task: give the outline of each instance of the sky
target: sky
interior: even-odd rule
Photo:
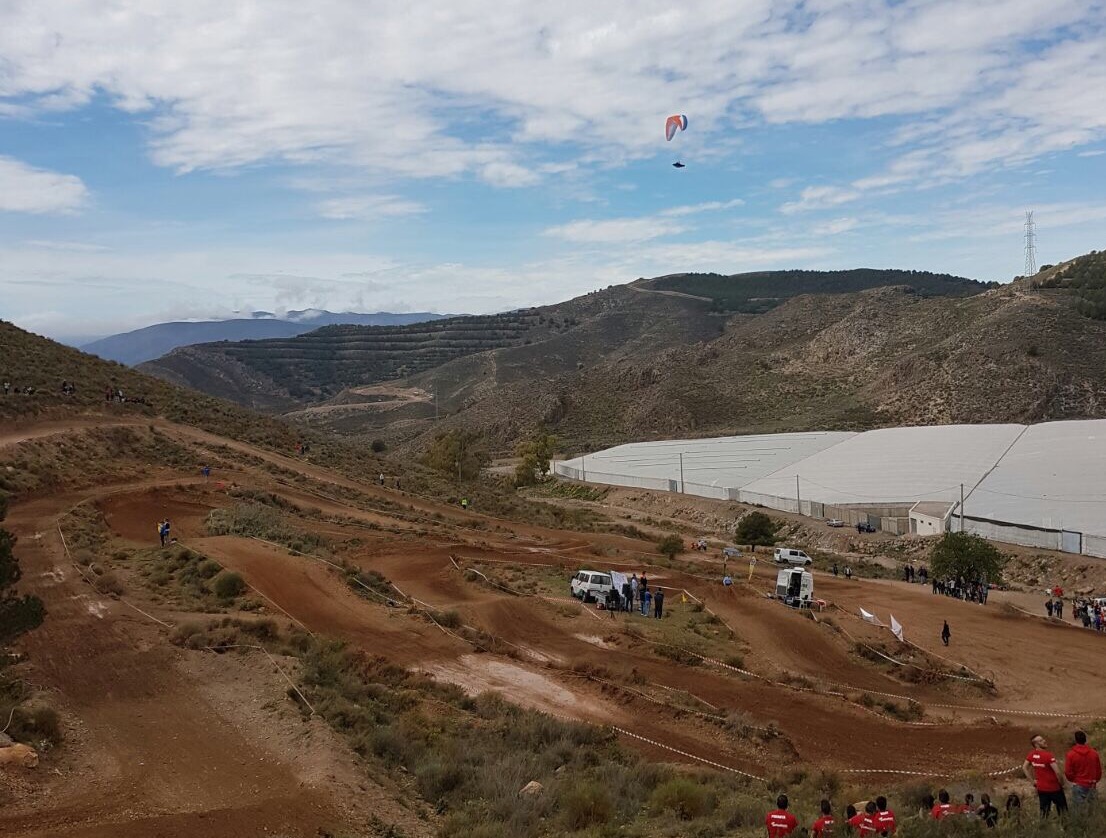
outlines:
[[[225,317],[237,311],[311,308],[482,313],[564,300],[609,285],[672,272],[896,266],[1006,282],[1023,271],[1023,211],[1035,210],[1040,265],[1106,246],[1106,0],[713,0],[537,3],[532,0],[311,0],[141,0],[0,0],[0,317],[47,336],[76,341],[167,320]],[[666,143],[665,118],[682,112],[688,128]]]

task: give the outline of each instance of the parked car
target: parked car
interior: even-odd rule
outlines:
[[[580,599],[585,602],[596,600],[605,600],[609,591],[613,588],[612,580],[610,574],[598,571],[588,570],[580,570],[572,579],[570,585],[570,592],[572,596]]]
[[[845,526],[845,522],[839,519],[834,518],[827,521],[828,526],[837,528]]]
[[[774,557],[774,561],[779,564],[785,564],[807,566],[812,565],[812,560],[805,552],[792,548],[783,547],[775,549]]]
[[[857,526],[858,532],[870,533],[874,533],[878,530],[875,526],[868,522],[860,522]]]

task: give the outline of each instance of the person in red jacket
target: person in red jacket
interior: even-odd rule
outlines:
[[[1047,816],[1052,807],[1056,807],[1057,815],[1067,812],[1067,803],[1063,788],[1063,777],[1054,756],[1047,749],[1047,742],[1043,736],[1036,735],[1031,738],[1032,749],[1023,763],[1023,772],[1028,779],[1033,782],[1038,794],[1041,817]]]
[[[866,804],[864,813],[858,829],[858,835],[863,837],[878,835],[876,821],[878,814],[878,809],[875,801],[870,801]]]
[[[878,796],[875,802],[877,811],[874,817],[874,822],[878,835],[883,836],[891,836],[895,835],[897,827],[895,816],[893,812],[888,809],[886,797],[882,796]]]
[[[787,795],[782,794],[777,797],[777,809],[768,813],[765,820],[768,838],[782,838],[793,834],[798,827],[798,819],[788,811],[789,801]]]
[[[827,798],[820,801],[820,817],[813,823],[811,833],[814,838],[830,838],[836,834],[835,829],[835,819],[832,813],[832,808],[831,803]]]
[[[941,789],[938,794],[938,802],[934,805],[930,811],[931,817],[935,820],[940,820],[951,814],[956,814],[956,809],[950,801],[950,796],[947,790]]]
[[[1078,806],[1092,802],[1096,796],[1097,783],[1102,779],[1102,769],[1099,755],[1096,750],[1088,745],[1085,731],[1076,731],[1074,735],[1075,743],[1065,757],[1065,775],[1072,785],[1073,805]]]

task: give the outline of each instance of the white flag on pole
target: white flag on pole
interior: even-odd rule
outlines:
[[[880,620],[873,614],[860,607],[859,609],[861,618],[867,622],[879,626],[883,626]]]
[[[893,615],[890,615],[890,630],[900,642],[904,642],[903,635],[903,628]]]

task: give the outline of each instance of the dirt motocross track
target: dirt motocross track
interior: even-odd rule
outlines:
[[[320,467],[163,422],[159,430],[203,451],[216,442],[300,473],[311,481],[292,489],[262,469],[238,465],[206,483],[192,474],[175,474],[15,503],[5,525],[18,534],[25,589],[45,599],[50,618],[21,643],[32,663],[28,678],[54,694],[72,729],[60,756],[49,756],[0,809],[0,834],[32,836],[166,836],[311,835],[364,826],[371,813],[384,812],[410,835],[429,834],[428,822],[392,802],[387,788],[355,779],[351,760],[317,718],[304,723],[291,709],[276,669],[247,682],[256,705],[277,707],[244,721],[207,678],[235,683],[242,665],[225,656],[196,676],[196,656],[169,643],[170,628],[188,618],[129,584],[124,599],[98,595],[85,581],[63,543],[59,519],[82,500],[101,510],[117,544],[147,546],[156,540],[155,523],[168,515],[181,543],[241,573],[268,613],[476,692],[492,690],[524,706],[625,731],[625,743],[658,760],[701,764],[705,761],[764,778],[802,764],[865,774],[885,784],[904,771],[930,776],[1009,770],[1021,762],[1031,730],[1106,714],[1106,695],[1094,673],[1059,662],[1094,659],[1104,639],[1095,634],[1002,610],[996,598],[986,607],[935,597],[927,587],[817,575],[817,595],[835,605],[817,621],[764,597],[775,574],[764,562],[753,580],[724,589],[711,566],[656,567],[651,545],[617,535],[567,532],[494,519],[337,476]],[[207,512],[236,502],[226,494],[230,485],[262,489],[323,514],[296,518],[296,526],[345,544],[343,560],[381,573],[397,587],[393,603],[359,596],[324,561],[250,538],[206,535]],[[582,566],[644,571],[668,592],[664,622],[626,614],[610,615],[568,599],[568,577]],[[852,617],[860,607],[897,619],[929,654],[897,647],[887,632]],[[857,653],[858,640],[914,661],[913,668],[875,662]],[[465,637],[425,616],[449,611],[480,634]],[[934,643],[946,618],[954,631],[950,649]],[[665,645],[704,650],[707,660],[676,654]],[[356,490],[363,503],[338,499],[336,489]],[[994,681],[991,688],[974,681],[971,671]],[[694,623],[711,611],[718,621]],[[891,702],[902,719],[878,705]],[[327,753],[305,762],[302,752]]]

